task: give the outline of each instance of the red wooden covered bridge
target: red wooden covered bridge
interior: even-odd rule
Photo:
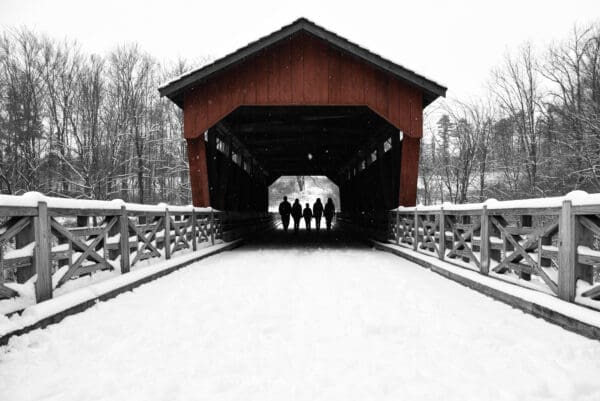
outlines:
[[[406,68],[385,59],[305,19],[302,18],[208,65],[177,78],[159,89],[162,96],[166,96],[183,109],[185,135],[188,151],[193,202],[195,206],[209,206],[228,211],[267,211],[268,186],[282,175],[325,175],[340,187],[341,210],[351,217],[390,209],[400,205],[415,205],[416,197],[420,140],[422,136],[423,109],[437,98],[445,95],[446,88]]]

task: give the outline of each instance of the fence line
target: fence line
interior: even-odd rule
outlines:
[[[200,243],[212,244],[223,238],[223,219],[225,214],[208,208],[195,208],[191,206],[148,205],[128,204],[121,201],[92,201],[52,198],[28,194],[24,196],[0,196],[0,299],[18,296],[18,292],[4,284],[11,281],[23,283],[35,276],[35,293],[37,302],[52,298],[54,290],[72,279],[102,270],[119,269],[122,274],[129,272],[131,267],[145,260],[156,258],[170,259],[173,254],[187,249],[195,251]]]
[[[521,201],[499,202],[493,201],[480,204],[462,205],[444,205],[406,208],[402,207],[390,212],[387,239],[397,244],[460,266],[478,271],[482,274],[504,279],[525,286],[540,289],[569,302],[579,302],[600,309],[599,267],[600,263],[600,199],[598,195],[587,195],[578,191],[574,196]]]

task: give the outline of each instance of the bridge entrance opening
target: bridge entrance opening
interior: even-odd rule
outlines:
[[[277,188],[289,190],[288,198],[292,200],[297,197],[304,203],[308,202],[312,205],[316,197],[303,192],[304,188],[297,188],[299,178],[295,179],[297,192],[290,184],[295,181],[289,177],[308,177],[305,181],[310,189],[323,187],[322,200],[333,197],[338,210],[353,214],[388,210],[397,206],[399,191],[400,158],[402,135],[400,131],[366,106],[241,106],[223,118],[205,133],[208,159],[207,163],[211,205],[221,210],[260,211],[273,210],[281,199],[282,193],[272,199]],[[326,194],[326,188],[335,188],[330,196]]]

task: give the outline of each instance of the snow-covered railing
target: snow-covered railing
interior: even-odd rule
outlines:
[[[553,294],[567,301],[580,303],[600,309],[600,200],[600,194],[588,194],[582,191],[574,191],[563,197],[543,198],[500,202],[492,199],[483,203],[457,205],[446,203],[442,205],[409,207],[402,207],[391,211],[389,232],[391,240],[398,244],[481,273]]]
[[[73,279],[103,270],[118,270],[122,273],[128,273],[133,266],[147,259],[158,258],[170,259],[172,254],[185,250],[196,250],[200,243],[213,244],[222,237],[222,213],[208,208],[196,208],[191,206],[149,205],[126,203],[120,200],[104,201],[69,199],[47,197],[37,193],[28,193],[21,196],[0,195],[0,299],[20,296],[14,284],[35,280],[35,299],[39,302],[52,297],[54,290]]]

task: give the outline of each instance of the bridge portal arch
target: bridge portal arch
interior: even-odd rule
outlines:
[[[222,210],[267,211],[268,185],[283,175],[326,175],[340,187],[342,210],[353,214],[388,209],[401,205],[412,206],[416,200],[420,140],[422,136],[423,108],[446,92],[446,88],[399,65],[391,62],[305,19],[299,20],[208,65],[178,78],[159,89],[161,93],[184,109],[184,136],[187,142],[193,203],[197,206],[212,206]]]

